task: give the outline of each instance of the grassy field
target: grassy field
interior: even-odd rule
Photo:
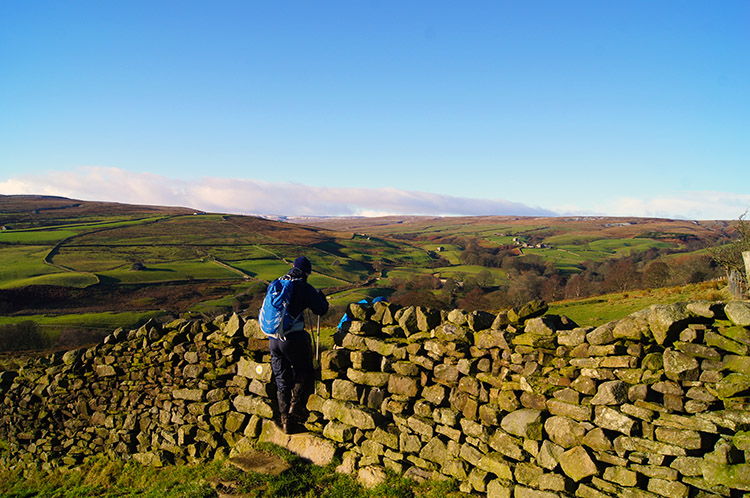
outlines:
[[[68,315],[27,315],[19,319],[18,317],[0,316],[0,325],[29,320],[34,322],[44,328],[52,328],[79,327],[95,329],[112,330],[121,327],[128,329],[135,328],[149,319],[161,316],[165,313],[159,310],[145,311],[110,312],[100,313],[79,313]]]
[[[78,288],[84,288],[99,283],[99,278],[95,275],[90,273],[78,272],[59,272],[18,279],[0,283],[0,289],[4,289],[29,286],[34,285],[51,285]]]
[[[13,282],[17,280],[23,280],[48,274],[61,272],[61,270],[45,263],[44,260],[52,247],[38,246],[0,246],[0,286],[7,287],[14,285]]]
[[[552,303],[548,313],[567,316],[575,321],[579,326],[598,326],[626,316],[655,304],[665,304],[705,299],[711,301],[728,300],[730,296],[726,290],[724,282],[706,282],[698,284],[669,288],[640,290],[623,293],[610,294],[581,300]]]
[[[91,457],[75,469],[16,471],[0,467],[0,496],[7,498],[115,498],[130,497],[151,498],[219,498],[218,494],[210,483],[229,483],[244,498],[274,497],[283,498],[370,498],[381,497],[404,498],[445,498],[449,496],[459,496],[456,491],[458,486],[455,481],[427,481],[419,484],[389,472],[386,482],[371,489],[364,488],[352,476],[335,472],[336,463],[326,466],[311,465],[296,455],[274,445],[260,444],[258,449],[286,460],[291,468],[277,476],[241,471],[222,458],[204,464],[188,465],[169,465],[159,468],[145,467],[133,462],[113,461],[103,456]]]
[[[174,262],[147,265],[146,270],[134,271],[128,267],[114,270],[98,272],[99,275],[112,279],[120,283],[149,283],[182,280],[191,280],[212,279],[229,280],[242,279],[240,275],[212,261],[172,261]]]
[[[8,231],[0,232],[0,243],[6,244],[29,245],[55,244],[68,238],[78,235],[79,231],[60,229],[56,228],[54,229],[40,229],[17,231]]]

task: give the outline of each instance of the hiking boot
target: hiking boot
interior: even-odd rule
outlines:
[[[279,428],[287,434],[289,434],[289,421],[290,423],[289,417],[285,414],[281,414],[279,424]]]
[[[307,428],[301,423],[293,417],[289,417],[286,424],[284,426],[284,430],[286,434],[296,434],[306,432]]]

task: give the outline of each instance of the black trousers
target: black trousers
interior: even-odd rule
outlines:
[[[284,416],[290,413],[290,405],[294,404],[295,415],[301,415],[300,410],[304,410],[309,396],[314,385],[314,373],[312,343],[310,335],[305,331],[299,331],[288,335],[284,341],[269,338],[269,345],[271,356],[271,364],[277,388],[277,396],[280,414]]]

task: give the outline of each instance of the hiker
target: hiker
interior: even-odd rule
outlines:
[[[379,302],[388,302],[387,298],[383,296],[378,296],[371,300],[369,298],[365,298],[357,302],[357,304],[373,304]],[[348,312],[345,312],[340,321],[337,327],[337,331],[341,331],[343,327],[346,323],[351,321],[351,317],[349,317]]]
[[[271,356],[271,364],[277,388],[277,396],[281,427],[288,434],[305,430],[303,424],[306,419],[306,403],[314,385],[313,351],[311,338],[305,329],[303,313],[307,308],[320,317],[329,310],[329,304],[323,292],[314,288],[307,280],[312,271],[311,263],[308,258],[301,256],[296,259],[292,268],[281,280],[291,281],[291,296],[286,307],[287,316],[293,320],[289,329],[282,324],[282,333],[269,335],[269,345]]]

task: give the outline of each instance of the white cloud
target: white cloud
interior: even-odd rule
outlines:
[[[586,199],[585,194],[571,194],[569,204],[551,209],[545,209],[497,199],[478,199],[390,188],[336,188],[316,187],[293,183],[271,183],[258,180],[211,177],[188,181],[147,173],[134,173],[116,167],[80,167],[71,171],[53,171],[42,174],[16,176],[0,182],[0,193],[54,195],[85,200],[108,201],[137,204],[180,206],[215,212],[294,216],[352,215],[363,216],[378,216],[394,214],[453,215],[518,215],[522,216],[589,215],[653,217],[680,219],[717,219],[734,220],[750,209],[750,195],[708,191],[669,192],[654,198],[620,197],[598,205]]]
[[[178,180],[150,173],[136,173],[112,167],[83,167],[70,171],[54,171],[43,174],[17,176],[0,183],[0,192],[7,194],[30,194],[55,195],[84,200],[109,201],[138,204],[182,206],[213,212],[246,213],[289,216],[418,214],[437,215],[556,215],[552,211],[502,200],[474,199],[431,193],[401,190],[394,188],[335,188],[315,187],[294,183],[270,183],[257,180],[208,177],[193,181]]]
[[[671,192],[655,198],[643,199],[632,197],[623,197],[615,199],[610,204],[599,206],[598,210],[614,216],[658,217],[663,218],[705,220],[709,219],[734,220],[750,209],[750,195],[710,191],[686,191],[684,192]]]

